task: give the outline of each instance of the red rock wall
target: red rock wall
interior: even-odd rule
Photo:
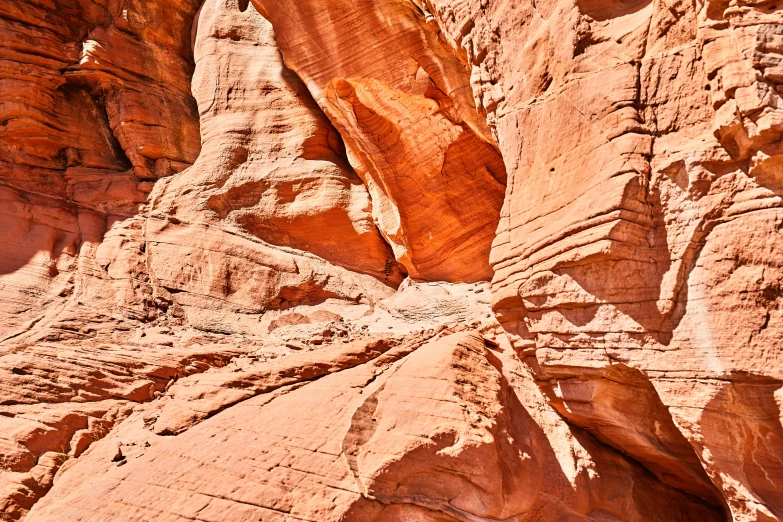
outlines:
[[[479,89],[509,170],[509,187],[492,257],[494,307],[555,408],[570,422],[591,430],[600,439],[643,463],[665,482],[705,497],[706,473],[721,492],[735,520],[758,520],[782,516],[774,479],[783,469],[753,456],[780,454],[780,412],[773,407],[769,415],[743,401],[774,403],[781,375],[780,329],[781,279],[781,172],[774,164],[782,129],[774,122],[781,106],[774,69],[779,60],[775,45],[781,19],[775,2],[606,2],[546,3],[532,7],[521,2],[458,9],[447,2],[426,3],[454,48],[467,54],[478,77],[487,78],[492,90]],[[712,434],[714,414],[726,429]],[[507,49],[526,49],[514,58],[501,53]]]
[[[64,302],[60,298],[77,292],[80,251],[99,245],[111,220],[135,214],[146,200],[155,180],[185,169],[199,156],[198,117],[189,89],[193,66],[190,44],[190,28],[198,3],[92,2],[53,3],[4,1],[0,7],[2,45],[0,159],[3,221],[0,266],[4,299],[0,311],[1,338],[16,334]]]
[[[783,521],[783,364],[781,348],[783,137],[783,9],[771,1],[657,0],[298,0],[102,0],[0,0],[0,520],[539,521]]]

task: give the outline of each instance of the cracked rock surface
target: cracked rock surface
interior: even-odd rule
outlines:
[[[767,0],[0,0],[0,521],[551,522],[783,521],[783,5]]]

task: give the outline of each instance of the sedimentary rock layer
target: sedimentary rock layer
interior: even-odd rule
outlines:
[[[783,521],[783,353],[781,345],[783,265],[783,8],[768,0],[345,0],[280,2],[276,0],[0,0],[0,520],[343,521]]]

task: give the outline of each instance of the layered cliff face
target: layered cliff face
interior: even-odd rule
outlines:
[[[768,0],[347,0],[280,2],[276,0],[0,0],[0,436],[0,520],[399,521],[783,521],[783,193],[783,8]]]

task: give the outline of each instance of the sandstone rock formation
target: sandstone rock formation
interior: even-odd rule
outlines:
[[[340,521],[344,522],[783,521],[783,8],[768,0],[152,0],[0,0],[0,520]]]

